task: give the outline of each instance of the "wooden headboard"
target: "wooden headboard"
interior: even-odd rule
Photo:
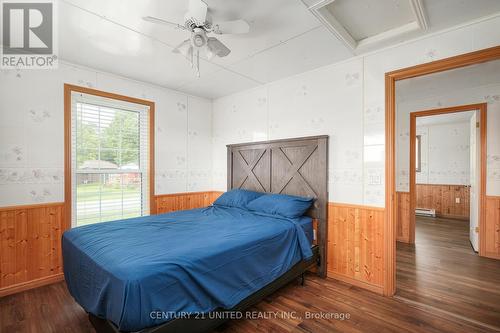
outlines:
[[[288,139],[227,145],[228,181],[228,189],[245,189],[260,192],[284,194],[311,197],[315,197],[315,202],[307,214],[318,221],[317,233],[317,244],[319,248],[320,260],[318,272],[320,276],[326,276],[327,250],[326,252],[328,211],[328,135]]]

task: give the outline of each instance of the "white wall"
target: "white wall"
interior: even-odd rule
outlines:
[[[335,201],[358,202],[363,199],[363,140],[362,83],[361,79],[362,61],[358,60],[308,73],[246,92],[219,99],[214,102],[214,186],[219,190],[224,190],[226,186],[226,154],[225,145],[231,143],[305,136],[317,134],[329,134],[331,150],[330,159],[330,182],[335,183],[338,190],[330,194]],[[336,101],[336,107],[347,111],[343,114],[332,109],[331,101]]]
[[[450,93],[442,95],[429,96],[405,101],[397,105],[396,124],[397,141],[396,144],[396,187],[397,191],[409,192],[409,112],[452,106],[479,103],[488,103],[487,108],[487,190],[485,194],[495,196],[500,194],[500,76],[498,76],[499,84],[475,87],[454,91]]]
[[[156,122],[156,190],[157,194],[204,190],[226,190],[226,144],[230,143],[320,134],[330,134],[330,201],[380,206],[384,207],[385,101],[384,74],[393,70],[494,46],[500,45],[500,17],[413,41],[258,87],[252,90],[210,101],[89,69],[66,64],[54,71],[0,71],[0,206],[63,201],[63,83],[70,83],[152,100],[157,103]],[[500,129],[488,126],[488,193],[493,195],[500,192]],[[487,95],[492,104],[488,115],[489,124],[500,124],[499,100],[500,90],[493,90]],[[398,171],[398,189],[404,182]],[[404,140],[405,130],[401,129],[398,133]],[[213,107],[213,121],[209,112]],[[486,95],[483,91],[480,95],[484,99]]]
[[[448,123],[428,125],[419,125],[417,120],[416,133],[421,136],[421,171],[416,173],[416,180],[417,184],[436,184],[459,185],[470,185],[470,122]]]
[[[330,164],[329,181],[330,201],[380,206],[384,206],[385,184],[384,174],[385,134],[385,73],[393,70],[494,46],[500,45],[500,17],[490,20],[434,35],[364,56],[356,57],[347,61],[288,78],[250,90],[215,100],[213,104],[214,165],[213,182],[216,190],[226,190],[226,144],[239,142],[322,134],[330,134]],[[500,120],[498,114],[492,113],[492,122]],[[500,159],[494,163],[500,166]]]
[[[69,83],[154,101],[156,105],[156,194],[179,192],[211,190],[211,158],[211,101],[190,96],[151,85],[82,67],[61,63],[58,70],[44,70],[0,71],[0,206],[20,205],[37,203],[60,202],[64,200],[64,134],[63,83]]]

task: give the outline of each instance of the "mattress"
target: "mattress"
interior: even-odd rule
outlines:
[[[111,321],[124,331],[134,331],[157,325],[187,313],[195,314],[204,313],[220,308],[229,309],[251,294],[267,285],[289,270],[297,262],[311,257],[312,223],[310,218],[289,219],[247,211],[242,209],[219,206],[212,206],[206,208],[176,212],[78,227],[64,232],[62,241],[64,272],[69,291],[78,303],[88,312]]]

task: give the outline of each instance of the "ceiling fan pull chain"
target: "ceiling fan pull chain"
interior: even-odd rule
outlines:
[[[200,53],[198,49],[197,51],[197,74],[196,72],[198,78],[199,76],[200,78]]]
[[[194,57],[193,59],[194,55],[194,53],[192,50],[190,53],[190,58],[191,68],[194,68]]]

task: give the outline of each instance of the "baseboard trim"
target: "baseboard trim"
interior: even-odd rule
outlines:
[[[491,252],[488,252],[484,253],[483,257],[489,258],[492,259],[500,260],[500,254]]]
[[[401,243],[410,244],[415,244],[413,243],[408,239],[397,238],[396,241]]]
[[[451,219],[458,220],[469,221],[469,216],[452,215],[440,214],[436,214],[437,219],[438,218]]]
[[[65,280],[64,279],[64,273],[59,273],[54,275],[53,275],[17,284],[8,286],[0,289],[0,297],[5,297],[5,296],[17,293],[31,289],[40,287],[42,286],[51,284]]]
[[[336,273],[332,271],[328,271],[327,273],[327,277],[355,286],[361,288],[371,291],[378,294],[383,295],[383,286],[380,286],[372,284],[362,281],[354,279],[350,277],[345,276],[341,274]]]

